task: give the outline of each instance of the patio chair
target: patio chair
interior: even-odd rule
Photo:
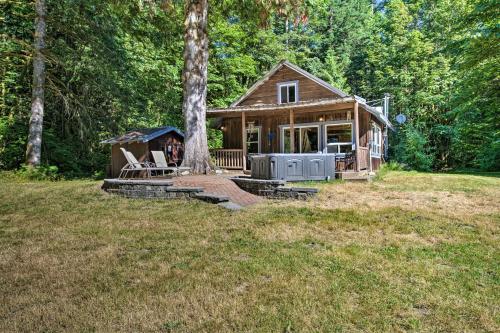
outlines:
[[[146,171],[147,177],[151,179],[151,171],[159,171],[172,170],[171,166],[166,168],[164,167],[158,167],[151,163],[147,162],[139,162],[132,153],[128,151],[123,148],[120,148],[124,155],[127,161],[127,163],[122,169],[119,176],[120,179],[124,173],[125,179],[129,172],[132,172],[132,174],[137,171]]]
[[[164,170],[169,170],[173,171],[176,175],[179,175],[181,170],[190,170],[190,168],[188,167],[180,167],[174,162],[169,164],[166,159],[164,153],[161,151],[151,151],[153,158],[155,162],[155,166],[160,168],[164,168]]]
[[[136,158],[124,148],[120,148],[127,162],[122,168],[118,178],[122,178],[122,175],[125,179],[130,171],[132,174],[137,171],[147,171],[147,167],[146,164],[138,162]]]
[[[162,170],[164,176],[164,172],[169,170],[177,174],[178,174],[178,171],[176,163],[170,163],[174,165],[173,166],[168,163],[163,152],[161,151],[151,151],[152,155],[153,155],[154,163],[155,167],[160,168],[162,168]]]

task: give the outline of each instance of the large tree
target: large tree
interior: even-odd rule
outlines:
[[[33,79],[32,92],[31,115],[29,126],[29,132],[26,155],[26,163],[31,166],[38,166],[41,161],[42,132],[43,128],[44,100],[45,68],[44,56],[42,52],[45,47],[46,27],[45,17],[46,15],[46,7],[45,0],[36,0],[35,3],[36,16],[35,21],[34,47],[33,54]]]
[[[208,148],[206,130],[206,105],[207,83],[208,49],[208,35],[207,31],[208,9],[208,4],[207,0],[190,0],[186,2],[185,19],[185,30],[184,39],[185,45],[184,54],[183,87],[183,103],[182,108],[185,120],[185,151],[183,165],[191,167],[192,173],[208,173],[211,169],[210,158]]]
[[[185,121],[185,151],[183,165],[190,167],[193,173],[208,173],[211,169],[211,165],[207,141],[206,118],[207,74],[208,60],[208,0],[188,0],[185,5],[184,62],[183,77],[183,104],[182,108]],[[275,10],[280,14],[285,14],[299,8],[300,1],[294,0],[283,0],[275,1],[268,0],[246,3],[230,3],[229,6],[235,8],[245,15],[253,15],[257,14],[263,19],[267,19],[268,15]]]

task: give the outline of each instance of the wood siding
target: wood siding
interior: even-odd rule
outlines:
[[[267,116],[247,116],[246,122],[253,122],[255,126],[261,127],[261,153],[281,153],[281,137],[280,126],[289,124],[289,114],[271,114]],[[299,126],[306,123],[316,123],[321,124],[334,121],[353,121],[353,114],[352,110],[337,110],[328,112],[323,111],[300,114],[295,114],[295,126]],[[223,134],[223,148],[228,149],[242,149],[241,122],[241,118],[226,118],[221,121],[224,127]],[[372,122],[376,123],[383,128],[382,124],[372,115],[363,109],[359,109],[360,129],[360,147],[368,147],[371,139]],[[320,128],[320,148],[322,147],[324,138],[323,137],[324,133]],[[379,168],[380,160],[374,162]],[[383,140],[380,147],[383,153]],[[269,133],[273,133],[271,141]],[[322,118],[323,122],[318,121]]]
[[[114,177],[118,177],[122,168],[127,162],[120,148],[124,148],[132,153],[136,157],[138,161],[142,162],[147,161],[153,161],[152,155],[150,153],[151,150],[161,150],[161,140],[170,140],[174,143],[182,143],[182,138],[178,134],[172,133],[168,133],[164,135],[145,143],[141,143],[133,142],[135,143],[116,144],[112,145],[111,154],[111,162],[110,175],[108,176]]]
[[[382,160],[381,158],[376,158],[372,157],[371,159],[372,163],[372,170],[374,171],[378,171],[380,168]]]
[[[124,148],[132,153],[136,157],[138,161],[143,162],[148,158],[149,154],[149,148],[148,143],[129,143],[121,145],[119,144],[115,144],[112,146],[111,167],[111,177],[117,177],[120,173],[121,169],[127,162],[120,148]]]
[[[278,99],[277,83],[293,81],[298,81],[298,85],[299,101],[305,101],[326,98],[331,98],[340,97],[340,96],[301,74],[285,66],[284,66],[272,76],[239,104],[240,105],[271,104],[276,104]]]
[[[255,126],[261,126],[261,153],[279,153],[281,145],[280,129],[280,125],[289,125],[289,114],[273,114],[268,116],[247,116],[246,122],[253,122]],[[295,122],[296,126],[306,123],[317,123],[321,117],[325,122],[332,121],[352,120],[352,110],[337,110],[335,111],[329,111],[314,112],[302,114],[295,114]],[[223,136],[223,147],[227,149],[242,149],[241,126],[241,118],[225,118],[222,123],[224,127]],[[270,138],[269,133],[272,133],[272,141]]]

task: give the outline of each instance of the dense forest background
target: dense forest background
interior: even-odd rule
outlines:
[[[347,92],[372,100],[380,100],[385,92],[391,94],[391,120],[401,112],[409,119],[390,135],[390,157],[418,170],[440,170],[463,168],[489,170],[500,170],[500,114],[498,107],[500,62],[498,43],[500,10],[495,0],[308,0],[293,9],[264,16],[253,10],[253,1],[210,1],[209,28],[210,46],[208,96],[208,106],[227,106],[280,60],[285,58]],[[66,176],[82,176],[102,173],[109,159],[109,148],[98,144],[102,140],[131,128],[169,125],[182,126],[183,9],[182,1],[127,0],[119,1],[81,0],[47,0],[46,94],[42,157],[44,164],[57,166]],[[0,3],[1,23],[0,62],[1,84],[0,115],[0,169],[16,169],[24,163],[31,99],[34,6],[28,1],[6,1]],[[216,130],[210,130],[210,144],[217,145],[219,135]]]

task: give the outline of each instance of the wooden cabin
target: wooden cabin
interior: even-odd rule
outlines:
[[[168,163],[182,164],[184,149],[184,134],[177,128],[169,126],[164,127],[139,129],[132,130],[122,135],[117,136],[101,142],[104,144],[111,144],[111,163],[108,170],[108,176],[113,177],[118,177],[122,168],[127,162],[120,148],[124,148],[132,153],[140,162],[149,161],[154,161],[150,151],[164,151]]]
[[[383,110],[368,105],[362,97],[350,96],[304,70],[286,61],[282,61],[257,82],[242,96],[228,107],[207,110],[207,117],[217,119],[216,124],[223,133],[223,148],[211,151],[215,163],[218,167],[233,169],[249,169],[248,156],[255,154],[286,153],[293,154],[316,153],[333,153],[338,155],[336,170],[343,172],[356,172],[377,170],[382,163],[384,148],[384,136],[391,125]]]

